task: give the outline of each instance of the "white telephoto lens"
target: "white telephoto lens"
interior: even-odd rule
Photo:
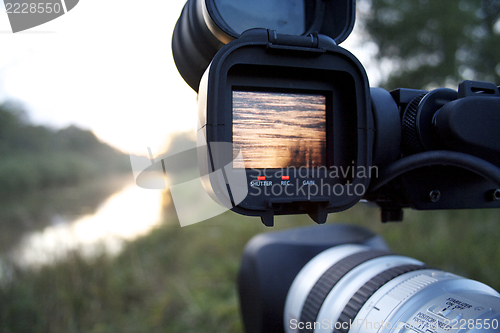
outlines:
[[[500,294],[484,284],[432,268],[417,260],[410,258],[372,249],[362,245],[343,245],[324,251],[311,260],[300,272],[295,279],[288,293],[284,314],[285,332],[374,333],[461,333],[500,332]]]

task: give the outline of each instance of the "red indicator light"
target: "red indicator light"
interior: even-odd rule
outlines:
[[[264,176],[259,176],[258,175],[257,180],[262,181],[266,179],[266,177]]]
[[[288,180],[291,178],[288,176],[282,176],[281,179],[284,180]]]

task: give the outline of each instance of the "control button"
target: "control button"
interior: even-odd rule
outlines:
[[[257,180],[262,181],[266,180],[266,177],[264,176],[259,176],[258,175]]]

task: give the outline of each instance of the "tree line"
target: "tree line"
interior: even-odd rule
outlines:
[[[49,187],[74,185],[89,179],[105,176],[115,172],[130,171],[128,156],[103,143],[90,131],[71,126],[63,129],[55,130],[44,126],[31,124],[28,119],[27,114],[21,105],[11,102],[4,102],[0,107],[0,194],[22,193],[28,191],[38,190]]]
[[[370,4],[367,11],[357,19],[363,25],[367,41],[374,42],[378,49],[377,57],[381,65],[385,64],[390,68],[382,85],[389,89],[400,87],[421,89],[419,88],[454,87],[462,80],[479,80],[500,83],[500,1],[493,0],[360,0]]]

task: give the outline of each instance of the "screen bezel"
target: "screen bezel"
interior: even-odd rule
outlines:
[[[219,130],[219,138],[225,138],[222,140],[233,143],[233,114],[232,95],[234,90],[287,92],[294,93],[318,93],[326,96],[326,168],[349,165],[358,159],[358,123],[357,104],[346,105],[345,100],[356,101],[354,97],[349,98],[348,94],[355,94],[355,85],[349,72],[340,71],[322,70],[306,68],[295,68],[291,69],[286,67],[242,64],[235,64],[228,70],[227,79],[227,88],[222,99],[231,112],[225,112],[222,119],[218,119],[219,124],[224,123],[224,128]]]

